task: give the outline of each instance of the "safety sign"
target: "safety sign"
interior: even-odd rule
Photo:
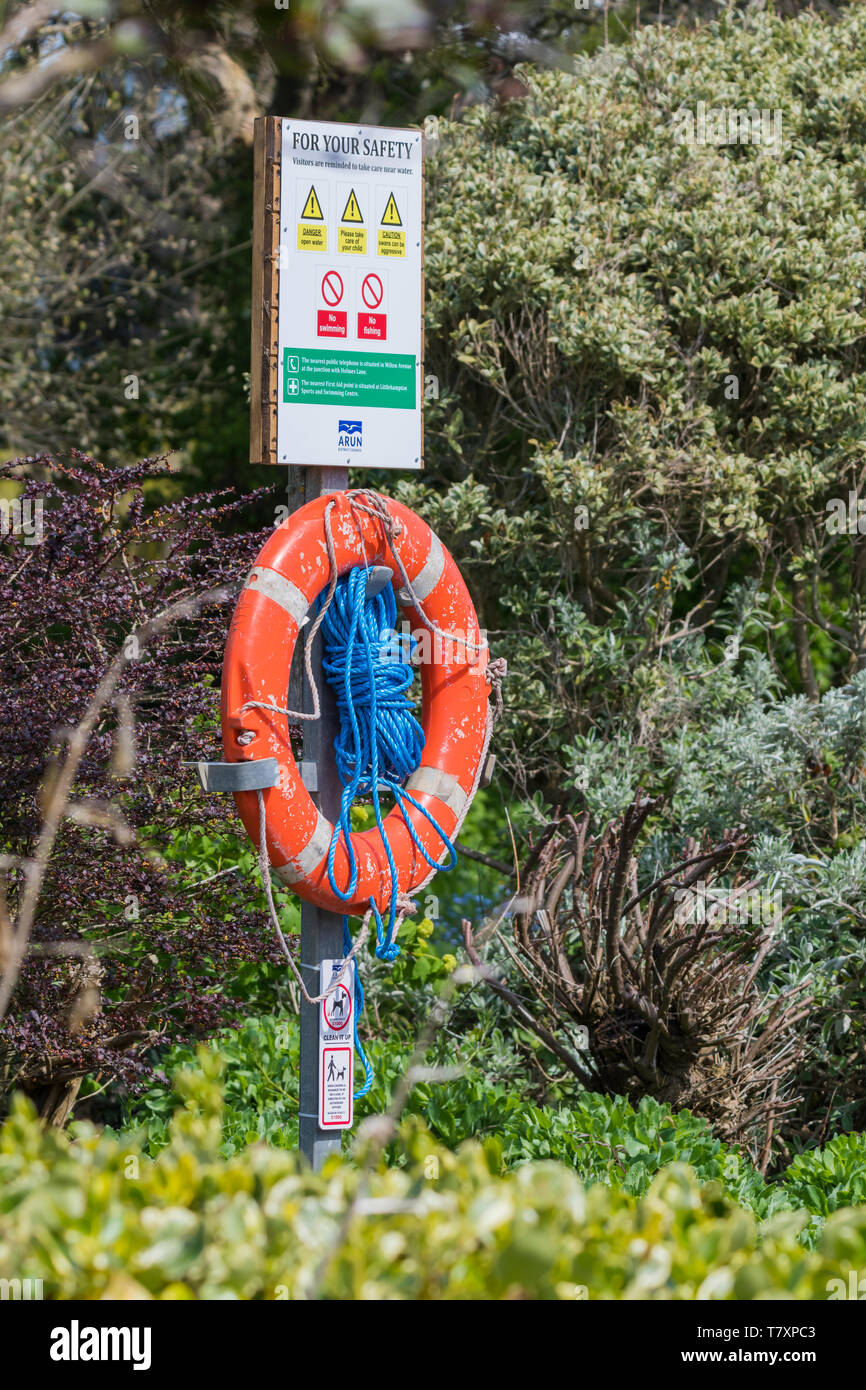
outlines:
[[[422,270],[423,153],[420,131],[289,119],[281,121],[280,164],[280,230],[277,335],[276,461],[287,464],[417,469],[422,466],[423,339]],[[351,419],[351,451],[346,446],[350,433],[341,426]]]
[[[320,992],[327,994],[320,1006],[319,1086],[319,1125],[322,1129],[351,1127],[353,1120],[354,991],[354,961],[349,961],[342,978],[331,993],[327,993],[343,966],[343,960],[326,959],[321,962],[320,977]]]
[[[341,219],[343,223],[363,223],[363,218],[361,214],[354,188],[350,193]]]
[[[365,306],[370,309],[376,309],[381,305],[384,291],[382,279],[372,271],[363,278],[361,294]]]
[[[325,251],[327,247],[327,229],[325,225],[325,216],[315,186],[311,185],[304,201],[297,227],[297,242],[298,250],[310,250]]]
[[[351,188],[345,202],[338,231],[338,253],[345,255],[365,255],[367,248],[367,232],[364,216],[355,189]]]
[[[343,296],[344,288],[342,278],[337,271],[329,270],[323,275],[321,287],[322,297],[328,305],[335,306],[340,303]]]
[[[382,341],[387,339],[387,315],[362,312],[358,314],[357,325],[357,335],[360,340],[373,340]]]
[[[325,307],[317,307],[317,338],[346,338],[348,334],[348,326],[347,309],[338,307],[343,301],[345,289],[343,278],[336,269],[327,269],[320,275],[320,305]]]
[[[301,216],[304,218],[308,218],[320,221],[324,220],[323,214],[321,208],[314,186],[311,186],[310,191],[306,200]]]
[[[385,294],[383,278],[375,272],[369,272],[361,279],[359,311],[357,315],[357,336],[360,341],[376,341],[381,342],[387,340],[387,313],[377,312],[382,307]]]
[[[389,195],[381,219],[381,225],[378,231],[378,252],[380,256],[395,257],[406,257],[406,235],[396,200],[393,191]]]

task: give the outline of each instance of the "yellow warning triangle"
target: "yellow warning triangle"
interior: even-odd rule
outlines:
[[[312,185],[302,212],[301,217],[305,219],[316,220],[324,220],[319,200],[314,187]]]
[[[391,193],[382,218],[382,225],[402,226],[402,222],[394,197],[393,193]]]
[[[354,190],[352,190],[348,198],[341,220],[344,223],[363,223],[363,218],[356,197]]]

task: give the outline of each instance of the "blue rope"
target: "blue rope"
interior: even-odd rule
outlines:
[[[369,900],[377,931],[376,957],[391,962],[401,953],[395,938],[399,875],[385,830],[379,792],[391,794],[402,814],[414,844],[430,867],[452,869],[457,861],[454,846],[433,815],[406,791],[403,784],[422,761],[424,732],[412,712],[416,706],[407,693],[414,677],[411,664],[412,638],[408,650],[394,629],[398,610],[391,585],[370,600],[366,598],[368,567],[356,566],[339,580],[322,623],[323,667],[326,679],[335,691],[340,726],[335,745],[338,774],[343,785],[339,818],[329,847],[328,874],[331,889],[343,902],[353,898],[357,885],[357,867],[351,841],[351,808],[359,796],[371,796],[375,820],[388,860],[391,888],[387,927],[372,896]],[[409,817],[407,802],[421,813],[434,829],[448,852],[449,864],[441,866],[424,848]],[[358,1041],[357,1022],[363,1007],[363,991],[356,968],[355,1045],[365,1069],[365,1084],[357,1096],[365,1095],[372,1083],[372,1069]],[[349,883],[340,889],[334,875],[336,849],[342,837],[349,862]],[[348,918],[344,918],[344,951],[351,949]]]

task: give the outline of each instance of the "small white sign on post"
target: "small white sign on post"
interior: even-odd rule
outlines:
[[[327,996],[320,1005],[319,1090],[319,1126],[323,1129],[352,1127],[353,1121],[354,1000],[354,961],[350,961],[335,991]],[[320,971],[320,993],[328,990],[343,966],[342,959],[323,959]]]
[[[281,131],[276,461],[294,465],[417,469],[422,468],[423,328],[423,152],[421,132],[415,130],[284,119]]]

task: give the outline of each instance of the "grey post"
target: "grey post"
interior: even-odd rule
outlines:
[[[318,1124],[319,1006],[309,1006],[302,997],[300,1004],[299,1148],[315,1170],[319,1170],[329,1154],[341,1152],[341,1132],[321,1130]],[[324,816],[334,824],[339,814],[341,790],[333,748],[338,721],[333,692],[326,686],[322,671],[321,637],[320,633],[314,645],[311,662],[321,697],[321,720],[303,722],[304,763],[315,763],[317,788],[309,793]],[[323,958],[342,957],[342,915],[302,902],[301,915],[301,964],[306,987],[311,996],[320,993],[320,963]],[[348,484],[348,470],[344,468],[289,468],[289,506],[293,510],[314,498],[330,492],[345,490]],[[288,707],[311,711],[313,702],[306,681],[293,681]],[[300,705],[292,703],[292,699],[303,699]],[[297,683],[303,686],[303,695],[296,687]]]

